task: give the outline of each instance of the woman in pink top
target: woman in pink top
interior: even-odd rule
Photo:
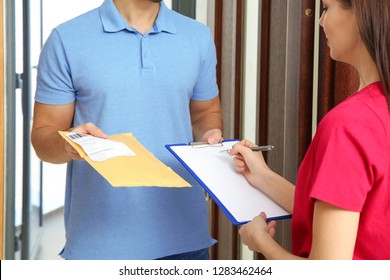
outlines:
[[[292,253],[281,247],[273,238],[275,231],[275,221],[266,222],[266,213],[262,213],[240,229],[240,234],[244,243],[252,250],[262,253],[267,259],[390,259],[390,123],[389,110],[390,78],[390,0],[323,0],[324,10],[320,20],[328,41],[331,57],[335,60],[347,63],[356,68],[360,76],[360,89],[333,109],[321,120],[315,136],[299,169],[295,186],[268,168],[261,153],[254,153],[248,147],[255,145],[246,140],[236,144],[230,154],[236,156],[234,160],[236,169],[244,175],[251,184],[267,194],[292,214]]]

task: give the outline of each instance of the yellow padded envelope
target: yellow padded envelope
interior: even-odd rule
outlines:
[[[75,148],[82,158],[84,159],[114,187],[129,187],[142,186],[146,187],[150,186],[163,187],[190,187],[191,185],[182,178],[169,167],[156,158],[155,156],[139,143],[135,137],[130,133],[118,134],[109,136],[108,139],[121,142],[128,146],[136,155],[134,156],[119,156],[107,159],[103,161],[94,161],[86,154],[81,146],[65,136],[71,132],[59,131],[60,135],[71,145]]]

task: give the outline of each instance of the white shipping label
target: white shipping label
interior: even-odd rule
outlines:
[[[70,133],[65,135],[74,142],[80,145],[88,156],[94,161],[103,161],[107,159],[119,156],[135,156],[136,154],[127,146],[124,143],[107,139],[100,138],[89,135],[77,133]]]

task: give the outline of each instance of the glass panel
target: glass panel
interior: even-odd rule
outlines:
[[[34,78],[32,68],[31,51],[40,47],[40,39],[30,35],[40,33],[40,0],[25,1],[19,0],[15,2],[16,44],[16,73],[23,73],[23,80],[22,89],[16,89],[15,108],[16,142],[15,146],[16,150],[16,173],[15,188],[16,192],[15,197],[15,221],[16,233],[21,243],[21,250],[16,252],[15,258],[27,259],[31,259],[35,257],[38,251],[42,229],[41,214],[41,165],[32,149],[30,142],[30,132],[32,117],[32,97],[31,82]],[[27,1],[29,5],[24,5]]]

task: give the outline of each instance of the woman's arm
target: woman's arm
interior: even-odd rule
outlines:
[[[313,222],[313,236],[312,247],[309,258],[312,259],[330,259],[339,260],[344,259],[351,260],[353,256],[356,240],[360,216],[360,213],[356,212],[348,211],[318,200],[315,202]]]
[[[316,200],[314,209],[312,247],[308,259],[319,260],[340,260],[344,259],[348,260],[352,259],[355,246],[360,214],[356,212],[349,211],[342,209],[321,201]],[[279,245],[273,238],[275,231],[275,220],[267,223],[265,214],[261,214],[253,219],[251,222],[241,227],[239,233],[242,238],[243,243],[248,246],[250,250],[263,254],[266,259],[273,260],[283,260],[304,259],[290,253]]]
[[[301,258],[292,254],[279,245],[273,238],[275,234],[276,221],[266,222],[266,217],[265,213],[261,213],[260,215],[255,217],[252,221],[242,226],[239,231],[243,244],[247,245],[250,250],[263,254],[264,257],[269,260],[297,260]]]
[[[234,161],[235,169],[244,175],[247,180],[256,188],[260,190],[266,194],[282,207],[289,212],[292,213],[294,204],[294,198],[295,186],[281,176],[271,170],[266,163],[261,152],[253,152],[247,147],[256,146],[248,140],[243,140],[239,143],[234,145],[229,155],[235,156]]]

